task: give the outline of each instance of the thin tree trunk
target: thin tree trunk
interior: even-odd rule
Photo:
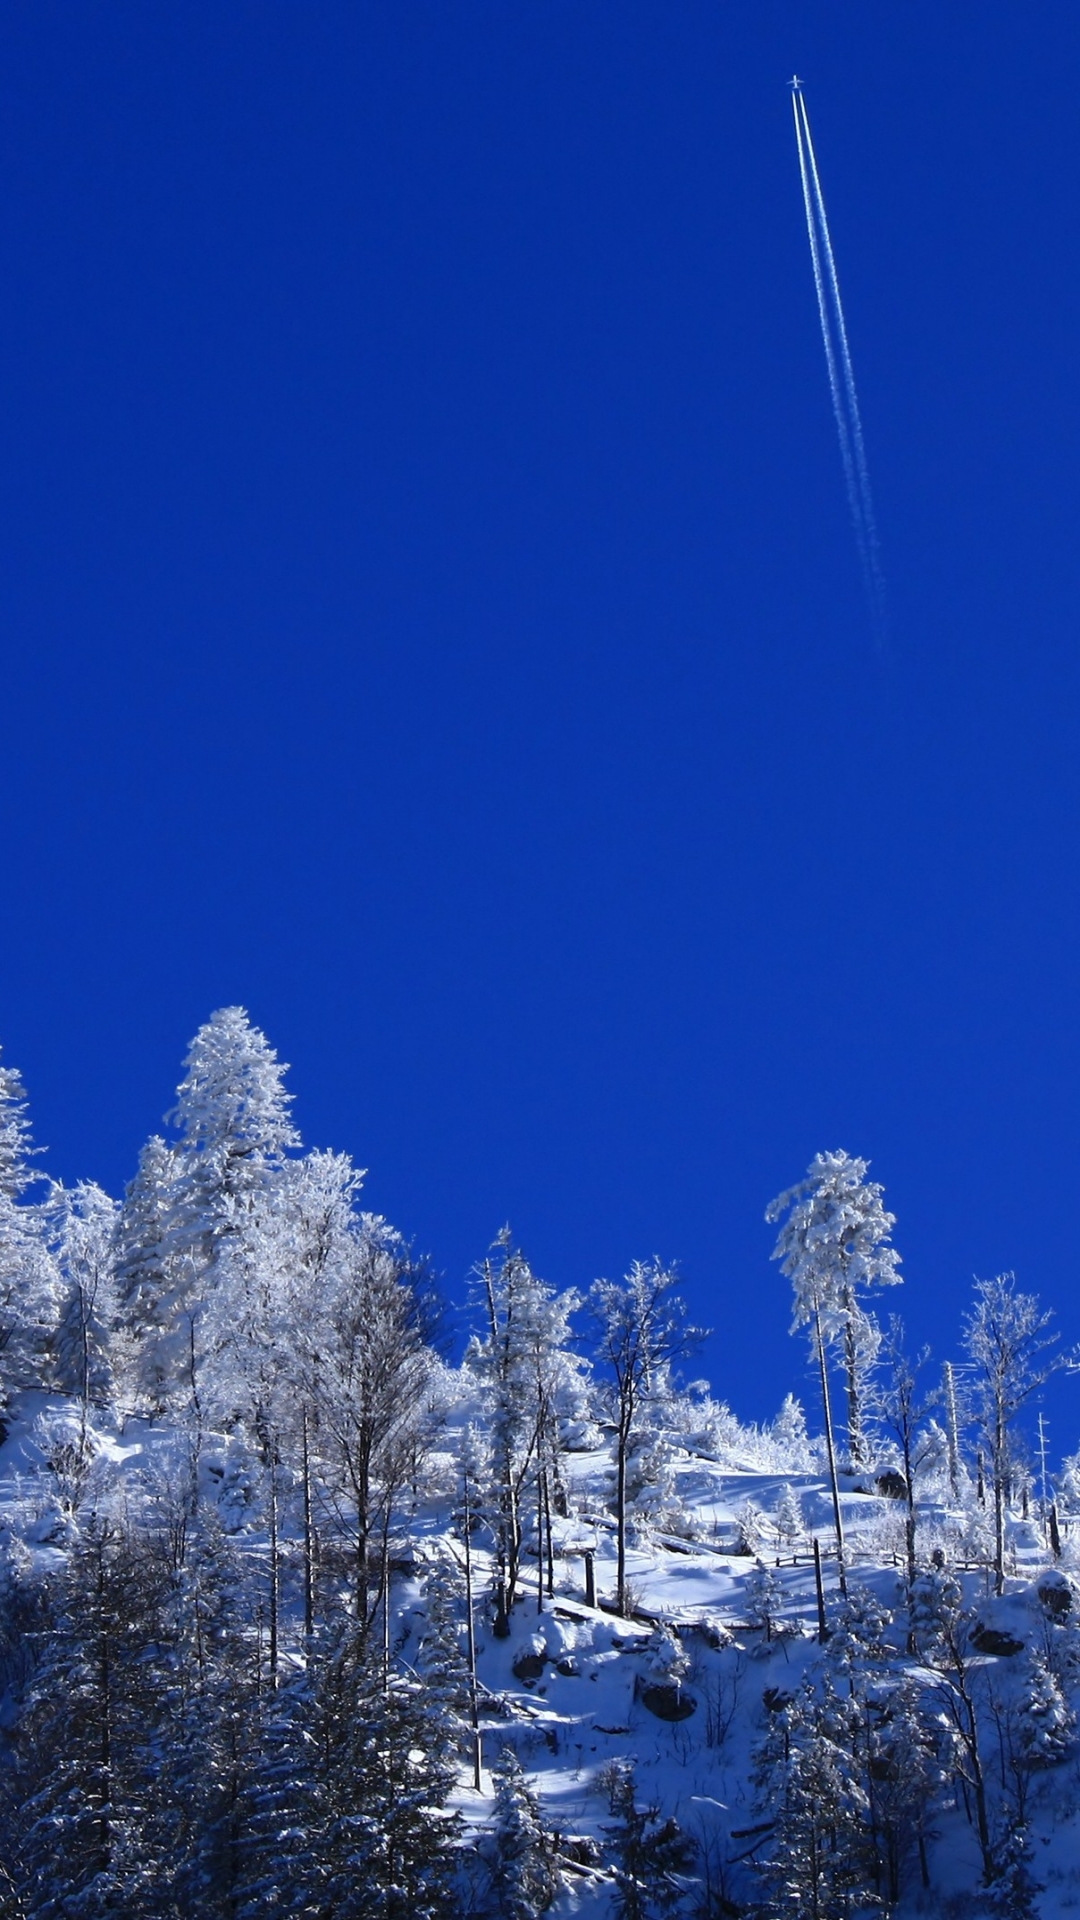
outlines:
[[[270,1592],[269,1629],[269,1686],[271,1692],[277,1691],[278,1682],[278,1646],[280,1579],[280,1560],[278,1514],[276,1449],[272,1447],[270,1473]]]
[[[311,1491],[307,1408],[305,1404],[302,1414],[303,1531],[304,1577],[304,1626],[305,1644],[309,1654],[313,1635],[314,1607],[313,1578]]]
[[[626,1471],[627,1467],[628,1431],[624,1432],[624,1422],[620,1420],[617,1441],[616,1523],[617,1541],[617,1562],[616,1603],[619,1614],[626,1618],[627,1608],[626,1575]]]
[[[953,1368],[951,1363],[946,1362],[944,1368],[948,1465],[950,1488],[955,1501],[960,1498],[960,1456],[958,1419]]]
[[[815,1341],[819,1365],[823,1402],[823,1414],[837,1546],[839,1584],[841,1593],[846,1597],[847,1592],[843,1532],[836,1463],[825,1348],[819,1306],[815,1306]]]
[[[481,1737],[479,1725],[476,1646],[474,1618],[471,1543],[471,1507],[467,1472],[464,1481],[464,1531],[468,1659],[470,1682],[470,1704],[473,1735],[474,1787],[477,1792],[481,1792]]]

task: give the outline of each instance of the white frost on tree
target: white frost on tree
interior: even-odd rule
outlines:
[[[818,1153],[803,1180],[779,1195],[767,1208],[766,1219],[781,1223],[773,1256],[792,1283],[794,1302],[793,1329],[808,1328],[819,1371],[841,1577],[844,1585],[843,1537],[828,1379],[827,1351],[834,1342],[842,1346],[847,1389],[849,1451],[855,1468],[865,1463],[862,1404],[866,1318],[858,1297],[872,1286],[897,1284],[899,1255],[889,1241],[896,1218],[884,1208],[882,1185],[867,1180],[868,1162],[842,1151]]]
[[[18,1070],[0,1065],[0,1439],[5,1432],[11,1395],[24,1388],[45,1384],[49,1347],[54,1334],[60,1301],[60,1279],[45,1242],[41,1209],[23,1200],[24,1193],[40,1177],[30,1164],[34,1153],[22,1080]]]

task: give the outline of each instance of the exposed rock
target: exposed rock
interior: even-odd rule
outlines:
[[[907,1481],[902,1473],[890,1467],[877,1477],[876,1484],[878,1493],[884,1497],[894,1500],[906,1500],[908,1495]]]
[[[1068,1581],[1062,1573],[1050,1569],[1040,1579],[1037,1588],[1038,1597],[1047,1612],[1056,1618],[1061,1619],[1069,1615],[1073,1608],[1073,1593]]]
[[[769,1687],[764,1690],[762,1698],[765,1710],[773,1715],[782,1711],[793,1701],[793,1694],[777,1687]]]
[[[980,1652],[988,1655],[1000,1657],[1012,1657],[1023,1651],[1023,1643],[1007,1631],[988,1626],[980,1622],[973,1628],[971,1636],[972,1645]]]
[[[547,1654],[524,1649],[515,1657],[512,1670],[516,1678],[523,1684],[531,1686],[542,1677],[547,1660]]]
[[[678,1722],[690,1717],[696,1709],[696,1700],[682,1688],[672,1683],[653,1683],[643,1687],[640,1696],[645,1707],[656,1716],[667,1722]]]

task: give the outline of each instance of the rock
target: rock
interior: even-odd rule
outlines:
[[[894,1500],[906,1500],[908,1493],[907,1482],[903,1474],[893,1468],[889,1468],[877,1477],[876,1484],[878,1493],[886,1498]]]
[[[762,1698],[763,1704],[767,1712],[774,1714],[781,1712],[792,1703],[794,1695],[777,1687],[769,1687],[764,1690]]]
[[[514,1661],[512,1670],[515,1676],[521,1683],[531,1686],[542,1677],[547,1660],[546,1654],[525,1649],[518,1654]]]
[[[980,1622],[973,1628],[971,1636],[972,1645],[981,1653],[998,1657],[1012,1657],[1023,1651],[1023,1642],[1006,1631],[988,1626]]]
[[[556,1662],[556,1669],[559,1674],[565,1677],[579,1677],[581,1669],[576,1659],[571,1655],[565,1655]]]
[[[696,1709],[696,1700],[683,1689],[673,1683],[653,1683],[643,1687],[640,1696],[646,1708],[656,1716],[667,1722],[678,1722],[690,1717]]]
[[[1042,1576],[1037,1587],[1038,1598],[1047,1612],[1057,1619],[1062,1619],[1069,1615],[1073,1608],[1073,1596],[1071,1587],[1063,1574],[1050,1570]]]

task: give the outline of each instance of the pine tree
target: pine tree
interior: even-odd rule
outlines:
[[[316,1751],[321,1909],[339,1920],[450,1920],[455,1910],[452,1883],[458,1822],[444,1807],[454,1776],[444,1710],[415,1681],[393,1674],[386,1682],[380,1660],[374,1658],[366,1637],[349,1624],[333,1637],[318,1658],[311,1734]]]
[[[91,1401],[101,1402],[109,1397],[113,1384],[112,1349],[116,1318],[115,1243],[118,1209],[115,1202],[94,1182],[84,1181],[69,1190],[54,1182],[43,1212],[63,1292],[59,1324],[55,1338],[56,1380],[62,1391],[79,1397],[85,1415]]]
[[[130,1284],[152,1279],[154,1266],[168,1274],[164,1321],[158,1337],[171,1359],[170,1372],[186,1380],[186,1396],[199,1418],[204,1389],[227,1401],[238,1344],[233,1341],[217,1367],[224,1333],[257,1304],[269,1242],[278,1246],[275,1207],[289,1150],[299,1144],[283,1082],[286,1069],[242,1007],[217,1010],[195,1036],[185,1062],[186,1070],[171,1116],[180,1136],[171,1151],[167,1217],[163,1230],[156,1227],[149,1270],[124,1262]],[[138,1203],[154,1214],[153,1178],[166,1171],[156,1147],[146,1165]],[[182,1350],[187,1349],[186,1363],[176,1364]],[[209,1318],[213,1329],[208,1337],[203,1323]]]
[[[7,1433],[11,1395],[25,1388],[47,1384],[49,1369],[49,1347],[55,1331],[61,1296],[60,1279],[45,1243],[41,1210],[21,1198],[40,1176],[30,1164],[33,1154],[25,1093],[18,1070],[0,1065],[0,1441]]]
[[[174,1150],[157,1134],[143,1145],[135,1178],[129,1184],[118,1218],[116,1232],[116,1282],[120,1330],[125,1344],[126,1380],[137,1402],[159,1416],[191,1372],[191,1326],[184,1309],[192,1309],[193,1263],[190,1256],[168,1250],[167,1239],[175,1201],[174,1190],[177,1168]]]
[[[808,1689],[786,1710],[784,1729],[773,1734],[774,1745],[782,1737],[783,1751],[775,1750],[770,1771],[770,1802],[777,1815],[771,1856],[759,1869],[766,1896],[762,1912],[770,1920],[847,1920],[871,1903],[875,1870],[869,1832],[867,1795],[851,1766],[852,1715],[828,1690],[821,1704]]]
[[[620,1920],[649,1920],[653,1915],[671,1912],[679,1903],[684,1892],[680,1877],[689,1872],[697,1852],[692,1840],[682,1832],[674,1818],[662,1818],[657,1806],[637,1803],[634,1763],[614,1762],[610,1777],[610,1801],[614,1822],[603,1829],[610,1837],[614,1859],[615,1911]]]
[[[118,1909],[140,1912],[162,1870],[144,1827],[145,1792],[153,1771],[155,1697],[149,1660],[158,1638],[160,1590],[151,1565],[133,1537],[108,1520],[92,1519],[50,1598],[50,1630],[19,1728],[19,1761],[15,1784],[20,1898],[37,1920],[93,1920]]]
[[[996,1850],[994,1877],[987,1893],[987,1903],[991,1912],[1002,1920],[1036,1920],[1039,1912],[1036,1895],[1043,1890],[1032,1874],[1031,1864],[1034,1857],[1026,1827],[1017,1821],[1008,1830]]]
[[[532,1920],[549,1909],[558,1890],[559,1880],[553,1861],[553,1842],[542,1823],[537,1796],[512,1749],[505,1746],[493,1770],[496,1792],[492,1826],[492,1877],[498,1912],[507,1920]]]
[[[790,1393],[785,1397],[778,1414],[768,1430],[777,1468],[784,1472],[805,1472],[812,1466],[812,1453],[802,1403]]]

